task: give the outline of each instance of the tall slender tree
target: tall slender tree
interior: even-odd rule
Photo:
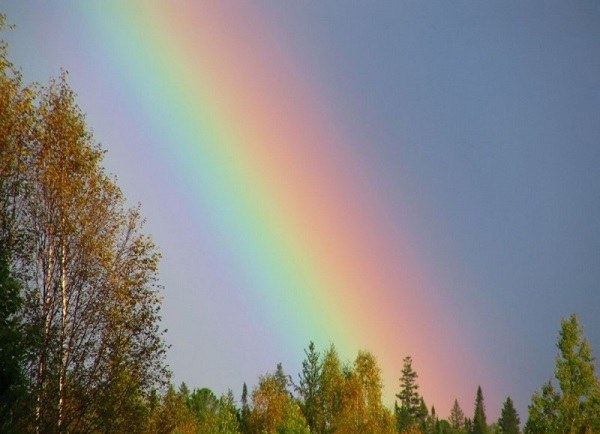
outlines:
[[[333,343],[328,350],[324,353],[319,384],[319,388],[322,396],[323,424],[323,432],[335,432],[337,428],[337,424],[340,419],[342,404],[342,397],[344,386],[344,378],[342,372],[341,362]]]
[[[479,385],[476,394],[475,407],[474,412],[472,434],[486,434],[488,431],[483,394],[480,386]]]
[[[304,350],[305,354],[305,358],[302,363],[302,370],[299,376],[299,383],[296,389],[300,399],[300,406],[312,433],[323,432],[322,397],[320,388],[321,366],[319,353],[316,351],[314,342],[310,341],[308,348]]]
[[[400,405],[395,405],[396,421],[398,432],[403,432],[413,425],[418,423],[420,419],[422,400],[418,392],[418,385],[416,381],[418,377],[417,373],[412,369],[412,358],[408,356],[403,359],[403,365],[402,374],[400,380],[400,391],[396,396],[400,401]]]
[[[242,433],[246,434],[248,431],[248,423],[249,423],[248,419],[250,411],[248,400],[248,391],[247,384],[244,382],[243,384],[241,398],[240,421],[240,429]]]

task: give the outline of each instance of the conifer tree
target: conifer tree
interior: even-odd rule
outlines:
[[[299,376],[299,384],[296,388],[300,399],[300,406],[308,424],[312,432],[323,432],[322,399],[320,388],[321,366],[319,354],[315,349],[314,342],[310,341],[308,348],[304,350],[305,354],[305,359],[302,363],[302,371]]]
[[[455,399],[453,406],[450,413],[449,422],[453,430],[458,433],[464,431],[465,425],[465,417],[464,413],[461,408],[457,399]]]
[[[480,386],[478,386],[476,396],[473,423],[472,434],[486,434],[488,430],[487,425],[485,411],[484,401],[482,391]]]
[[[520,430],[519,429],[520,420],[516,410],[510,397],[507,397],[502,409],[500,417],[498,421],[498,426],[501,434],[519,434]]]
[[[416,381],[418,376],[412,367],[412,358],[408,356],[403,359],[402,375],[400,379],[400,391],[396,396],[400,401],[400,405],[395,406],[397,428],[399,432],[403,432],[411,426],[419,421],[421,412],[422,400],[418,392],[418,385]]]
[[[248,422],[248,418],[250,410],[248,402],[248,391],[246,383],[244,381],[243,385],[241,399],[240,422],[240,429],[243,434],[247,433]]]

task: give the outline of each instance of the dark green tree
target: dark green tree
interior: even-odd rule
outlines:
[[[502,409],[500,417],[498,421],[498,425],[499,429],[502,434],[519,434],[520,430],[519,429],[520,420],[516,410],[510,397],[507,397]]]
[[[398,432],[404,432],[419,421],[422,410],[422,400],[418,392],[418,385],[416,381],[418,376],[412,367],[412,358],[408,356],[403,359],[403,365],[402,374],[400,380],[400,391],[396,396],[400,401],[400,405],[395,405],[396,421]]]
[[[241,398],[240,421],[240,429],[243,434],[247,433],[248,423],[248,419],[250,411],[248,400],[248,391],[246,383],[244,381],[243,385]]]
[[[25,351],[24,340],[20,327],[19,314],[22,302],[20,295],[20,285],[11,275],[9,268],[8,255],[0,245],[0,432],[17,432],[19,428],[18,424],[20,417],[18,410],[19,401],[25,398],[25,380],[23,368]]]
[[[196,418],[200,427],[211,426],[215,423],[213,421],[218,410],[218,399],[212,391],[208,388],[195,389],[188,398],[184,394],[185,391],[180,390],[180,395],[187,401],[186,404]]]
[[[278,363],[276,367],[276,370],[274,374],[274,377],[281,390],[284,391],[289,394],[288,387],[289,384],[291,383],[290,378],[284,371],[282,365],[282,363]]]
[[[486,419],[485,409],[483,396],[482,391],[480,386],[478,386],[475,403],[472,432],[474,434],[486,434],[488,431]]]
[[[464,432],[471,434],[473,431],[473,423],[472,419],[466,417],[464,423]]]
[[[304,350],[305,354],[305,358],[302,363],[302,371],[299,376],[299,385],[295,388],[300,398],[300,407],[309,426],[311,432],[319,433],[324,430],[322,412],[322,398],[320,392],[320,388],[321,366],[319,353],[315,349],[314,342],[310,341],[308,348]]]

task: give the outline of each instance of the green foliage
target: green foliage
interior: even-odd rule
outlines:
[[[520,430],[519,428],[520,420],[516,410],[510,397],[507,397],[502,409],[500,419],[499,417],[498,424],[499,432],[503,434],[519,434]]]
[[[240,424],[238,418],[238,414],[232,391],[230,389],[227,394],[223,395],[219,400],[218,407],[218,412],[216,420],[216,426],[213,432],[217,434],[234,434],[240,432]]]
[[[322,397],[320,387],[321,369],[321,365],[319,353],[315,349],[314,342],[310,341],[308,349],[304,350],[305,354],[305,358],[302,363],[302,371],[299,376],[299,384],[296,389],[300,399],[300,407],[311,431],[317,433],[323,432]]]
[[[20,295],[20,284],[12,277],[9,269],[8,254],[0,246],[0,432],[18,432],[20,418],[18,405],[24,397],[25,389],[25,379],[23,369],[25,350],[24,338],[20,327],[19,314],[22,302]]]
[[[418,377],[417,373],[412,369],[412,358],[408,356],[403,359],[403,365],[402,374],[400,380],[400,391],[396,396],[400,401],[400,405],[395,407],[395,412],[397,429],[400,433],[404,432],[414,425],[421,425],[427,415],[427,408],[423,409],[424,403],[418,392],[418,385],[416,381]]]
[[[483,396],[482,391],[479,385],[476,394],[475,407],[474,412],[472,432],[474,434],[487,434],[488,430],[486,419],[485,409]]]
[[[566,433],[595,432],[600,430],[600,382],[595,373],[594,359],[588,342],[583,338],[583,331],[575,314],[569,318],[562,320],[557,346],[559,351],[556,358],[555,375],[558,385],[557,390],[551,382],[546,383],[540,391],[534,393],[529,409],[529,418],[525,427],[525,433],[535,433],[543,431],[549,433]]]
[[[248,391],[246,383],[244,381],[243,385],[241,399],[240,422],[240,429],[243,434],[247,433],[248,431],[249,417],[250,409],[248,401]]]

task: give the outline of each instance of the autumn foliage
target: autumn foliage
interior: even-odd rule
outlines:
[[[311,433],[374,434],[397,433],[450,434],[519,433],[520,419],[510,398],[506,398],[499,421],[488,425],[482,389],[476,389],[473,417],[467,417],[456,399],[447,420],[440,418],[419,392],[417,372],[408,355],[398,367],[397,401],[391,405],[383,404],[381,372],[374,354],[361,350],[352,362],[341,361],[333,344],[321,352],[310,342],[298,377],[291,377],[279,363],[273,372],[264,373],[249,393],[245,383],[239,405],[231,390],[219,397],[206,388],[190,390],[184,383],[176,390],[164,361],[167,348],[160,325],[161,290],[157,276],[160,253],[144,231],[139,207],[129,208],[116,182],[102,167],[103,149],[95,143],[64,72],[46,85],[24,85],[19,71],[8,61],[6,44],[0,42],[0,433],[191,433],[298,434]],[[591,348],[575,315],[561,322],[554,378],[533,394],[525,429],[526,433],[600,433],[600,388]],[[0,14],[0,30],[6,27]]]

